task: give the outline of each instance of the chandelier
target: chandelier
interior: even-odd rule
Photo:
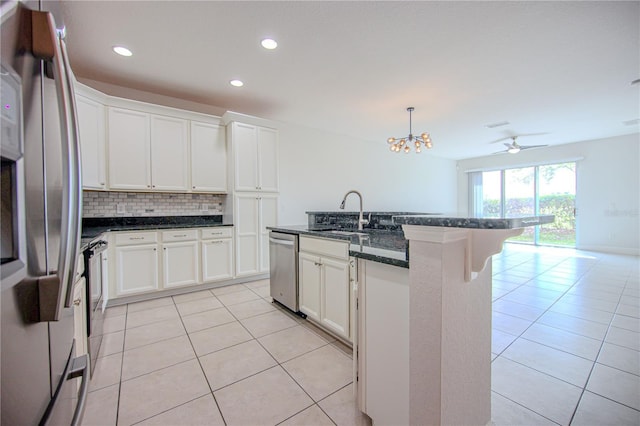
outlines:
[[[399,152],[403,151],[408,154],[411,150],[410,146],[412,143],[415,147],[415,152],[420,154],[422,145],[428,149],[432,149],[432,142],[429,134],[425,132],[418,136],[414,136],[412,133],[412,128],[411,115],[414,110],[414,107],[408,107],[407,110],[409,113],[410,118],[409,120],[410,128],[408,136],[399,138],[393,137],[388,138],[387,142],[390,144],[390,150],[394,152]]]

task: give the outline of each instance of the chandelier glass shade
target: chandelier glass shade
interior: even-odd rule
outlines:
[[[409,135],[404,137],[390,137],[387,141],[391,151],[397,153],[402,152],[409,153],[411,150],[410,146],[413,145],[416,153],[420,153],[423,147],[431,149],[433,145],[429,134],[425,132],[420,135],[413,135],[412,130],[412,126],[411,115],[414,110],[414,107],[408,107],[407,110],[409,113],[410,118],[409,122],[410,126]]]

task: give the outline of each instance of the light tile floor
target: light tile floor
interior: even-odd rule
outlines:
[[[354,405],[351,350],[310,324],[269,302],[268,280],[248,283],[109,308],[106,313],[105,335],[87,403],[83,425],[122,425],[137,424],[160,425],[369,425],[371,420],[359,414]],[[640,258],[562,249],[537,248],[507,243],[503,252],[493,258],[492,414],[495,425],[640,425]]]

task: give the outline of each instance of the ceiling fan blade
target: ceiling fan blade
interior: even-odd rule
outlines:
[[[534,148],[545,147],[549,145],[524,145],[526,146],[520,145],[520,149],[530,149]]]
[[[513,146],[513,144],[508,143],[504,143],[504,145],[508,148],[514,147]]]
[[[522,134],[507,136],[495,140],[488,143],[491,144],[496,143],[511,139],[523,137],[536,136],[546,135],[549,133],[547,132],[543,132],[539,133],[536,133]]]
[[[513,136],[509,136],[505,137],[489,142],[489,144],[492,144],[502,142],[506,140],[512,140],[513,138]]]

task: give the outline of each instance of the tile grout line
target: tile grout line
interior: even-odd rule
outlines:
[[[550,308],[558,302],[562,296],[561,295],[558,299],[545,310],[524,330],[510,343],[491,361],[492,365],[499,357],[503,356],[504,352],[517,340],[521,338],[527,340],[526,338],[522,337],[525,332],[535,324],[537,324],[539,320],[545,313],[549,312]],[[504,357],[510,361],[515,362],[528,368],[532,370],[553,378],[564,382],[576,387],[576,388],[580,389],[580,387],[574,385],[565,381],[565,380],[557,378],[549,374],[538,370],[534,368],[516,361],[510,359],[510,358]],[[574,287],[581,278],[596,265],[594,265],[588,270],[583,272],[577,280],[569,287],[567,289],[563,294],[563,295],[567,293],[570,289]],[[578,407],[584,391],[584,387],[581,394],[581,395],[577,402],[571,417],[570,416],[570,421],[572,420]],[[547,417],[530,408],[524,407],[530,411],[536,413],[544,418],[548,418]],[[506,396],[496,392],[500,395],[513,402],[519,405],[521,405]],[[588,382],[588,377],[584,384],[585,389]],[[557,264],[554,267],[564,262],[565,258]],[[515,289],[519,288],[524,285],[524,283]],[[595,359],[592,364],[595,365]],[[535,277],[529,280],[529,281],[533,280]],[[492,277],[492,283],[493,281],[493,275]],[[491,391],[495,391],[492,388]],[[491,304],[493,305],[494,300]],[[536,277],[540,275],[539,273]],[[512,303],[517,303],[516,301]],[[523,306],[528,306],[527,304]]]
[[[588,376],[577,403],[569,422],[569,426],[573,422],[579,406],[585,393],[589,384],[592,375],[598,363],[599,358],[603,348],[612,326],[613,320],[615,316],[615,311],[614,314],[609,322],[606,333],[601,342],[593,364],[589,372]],[[616,306],[616,312],[620,302],[622,296],[621,292]],[[612,399],[594,392],[591,392],[612,401]],[[617,403],[628,407],[627,405],[619,401],[613,401]],[[628,278],[627,277],[623,290],[627,287]]]
[[[338,424],[318,405],[318,401],[316,401],[304,388],[291,374],[268,350],[259,340],[258,338],[254,337],[254,339],[273,359],[277,365],[269,368],[280,367],[293,381],[309,398],[314,403],[276,424],[280,424],[297,415],[315,405],[336,425]],[[284,363],[289,362],[296,359],[327,346],[331,346],[332,342],[325,342],[325,344],[317,348],[305,352],[283,362]],[[353,382],[353,379],[350,383],[335,391],[326,396],[323,400],[344,388]],[[254,336],[239,319],[237,320],[246,331],[252,336]],[[320,335],[305,327],[305,329],[324,340]],[[279,312],[280,308],[276,305],[272,303]],[[253,375],[254,376],[268,370],[267,369]],[[233,383],[239,383],[237,382],[247,379],[243,378]],[[300,322],[298,326],[304,327]],[[233,384],[230,384],[223,387],[224,388]],[[333,348],[340,352],[337,348]],[[277,333],[279,331],[272,333],[271,334]],[[231,313],[234,317],[236,316],[232,313]],[[286,329],[293,328],[294,327],[290,327]]]
[[[177,303],[175,301],[172,296],[172,300],[178,313],[180,320],[190,344],[194,354],[196,360],[199,366],[204,379],[209,389],[209,392],[213,399],[217,409],[222,419],[225,426],[228,424],[226,420],[219,404],[215,396],[205,372],[199,357],[194,346],[189,333],[186,328],[186,325],[184,324],[183,317],[180,313],[177,307]],[[214,291],[209,290],[213,296],[221,303],[222,303],[213,292]]]

